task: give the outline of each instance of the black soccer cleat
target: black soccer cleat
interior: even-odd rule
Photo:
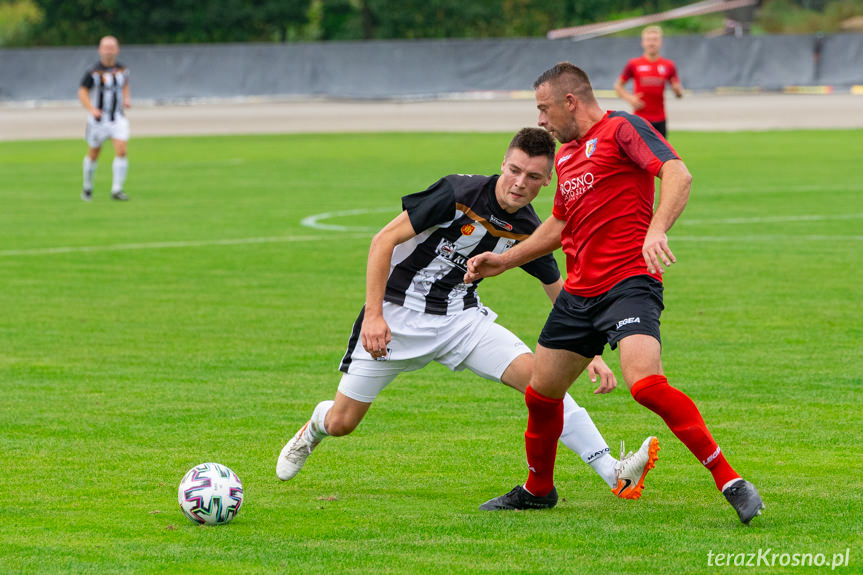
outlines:
[[[479,509],[482,510],[514,510],[537,509],[546,509],[554,507],[558,501],[558,494],[554,486],[550,493],[544,496],[536,496],[527,491],[523,486],[519,485],[512,489],[509,493],[492,499],[482,504]]]
[[[117,190],[119,191],[113,191],[111,195],[112,200],[123,201],[129,201],[129,197],[121,190]]]
[[[81,199],[88,202],[91,201],[92,197],[92,189],[84,188],[82,191],[81,195]]]
[[[745,480],[741,480],[734,483],[723,491],[723,494],[727,500],[737,512],[741,522],[748,526],[752,518],[761,514],[761,510],[765,507],[763,501],[753,484]]]

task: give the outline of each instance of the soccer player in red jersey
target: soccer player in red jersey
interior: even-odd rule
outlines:
[[[664,103],[664,91],[666,83],[669,83],[677,98],[683,97],[683,91],[674,62],[659,55],[662,42],[662,29],[658,26],[648,26],[642,32],[642,46],[645,53],[640,57],[629,60],[615,84],[614,88],[619,97],[631,105],[635,114],[643,118],[653,125],[665,138],[667,134],[666,117]],[[624,86],[632,78],[634,83],[633,92],[627,92]]]
[[[606,112],[599,106],[586,73],[566,61],[544,72],[534,84],[540,124],[562,143],[555,160],[558,181],[552,214],[527,240],[500,254],[485,252],[469,259],[465,283],[495,275],[561,247],[566,255],[567,278],[539,338],[532,377],[525,394],[529,415],[525,440],[529,470],[527,483],[481,505],[485,510],[551,508],[558,502],[553,480],[557,439],[561,432],[563,395],[593,357],[601,354],[606,342],[613,349],[619,346],[622,374],[635,401],[658,414],[673,432],[711,473],[717,486],[746,525],[764,506],[754,486],[740,477],[728,463],[691,398],[669,384],[662,369],[659,320],[663,305],[662,268],[676,261],[665,235],[687,204],[692,177],[670,144],[641,118],[624,112]],[[661,178],[660,202],[654,211],[654,177]],[[614,386],[602,385],[594,393],[609,393]]]

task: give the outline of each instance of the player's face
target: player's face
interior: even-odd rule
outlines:
[[[551,178],[549,157],[543,156],[532,157],[522,150],[515,148],[509,150],[501,166],[501,175],[497,182],[495,193],[499,204],[507,213],[513,213],[529,204],[538,194],[542,187],[549,184]]]
[[[662,43],[662,35],[657,32],[649,32],[642,35],[642,46],[646,55],[652,58],[658,56]]]
[[[99,50],[99,54],[103,64],[111,65],[115,63],[119,48],[118,43],[115,38],[107,37],[100,40]]]
[[[559,142],[564,143],[577,139],[578,134],[573,112],[570,108],[572,103],[567,99],[557,100],[549,83],[543,83],[536,89],[535,94],[537,105],[539,112],[538,125],[552,134]]]

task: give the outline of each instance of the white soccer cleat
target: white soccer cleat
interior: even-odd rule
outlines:
[[[282,449],[278,459],[276,472],[278,477],[283,481],[288,481],[297,475],[304,465],[306,460],[320,441],[312,443],[305,439],[304,434],[308,426],[312,424],[310,420],[304,425]]]
[[[659,444],[657,437],[650,437],[646,438],[637,452],[624,455],[625,447],[621,441],[621,457],[616,466],[618,477],[617,486],[611,490],[617,497],[627,499],[640,499],[644,486],[644,479],[649,470],[653,469],[658,458]]]

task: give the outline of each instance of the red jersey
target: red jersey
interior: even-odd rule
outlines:
[[[631,59],[626,65],[620,77],[621,82],[625,83],[630,79],[634,79],[633,93],[639,96],[644,103],[644,107],[634,113],[650,122],[660,122],[666,120],[664,105],[664,91],[666,82],[670,82],[678,79],[675,64],[671,60],[662,58],[652,61],[643,56]]]
[[[642,253],[643,244],[653,213],[655,189],[654,180],[666,160],[679,159],[673,148],[645,120],[624,112],[608,112],[580,139],[562,145],[555,156],[557,183],[552,216],[567,223],[561,233],[562,248],[566,256],[567,277],[564,288],[575,296],[592,297],[603,293],[622,280],[635,275],[649,275],[661,281],[661,275],[648,273]]]

